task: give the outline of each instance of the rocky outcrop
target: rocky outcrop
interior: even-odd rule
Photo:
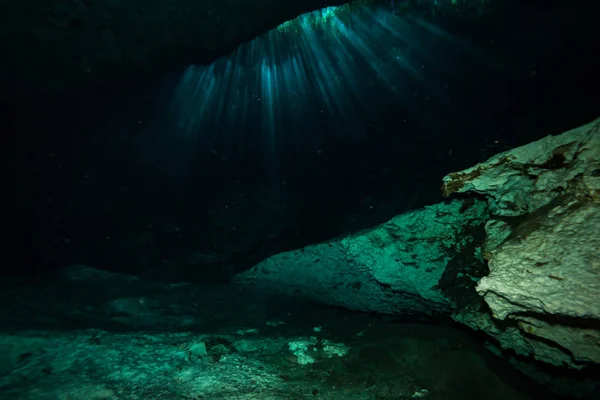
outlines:
[[[490,339],[490,348],[509,358],[516,367],[559,392],[573,396],[585,395],[598,390],[589,372],[600,365],[600,119],[559,136],[552,136],[498,155],[469,169],[445,176],[442,190],[445,195],[461,194],[461,198],[403,214],[380,226],[340,239],[271,257],[236,278],[238,283],[265,291],[281,292],[351,309],[391,314],[422,313],[451,315],[456,321],[486,333]],[[530,364],[531,359],[550,367],[567,368],[576,374],[576,392],[572,379],[564,376],[558,379]]]
[[[471,245],[475,240],[477,228],[488,218],[487,208],[484,202],[455,200],[399,215],[386,223],[344,238],[306,247],[299,250],[279,254],[263,261],[248,271],[236,276],[237,283],[245,286],[250,285],[262,290],[279,292],[307,298],[327,304],[343,306],[354,310],[373,311],[389,314],[423,313],[430,314],[450,314],[454,303],[451,297],[444,294],[441,285],[450,280],[445,275],[448,263],[464,252],[472,250]]]
[[[444,178],[443,193],[477,193],[487,197],[493,217],[486,224],[487,239],[484,245],[483,253],[488,262],[490,273],[477,284],[476,289],[490,308],[491,314],[467,309],[457,310],[454,315],[456,319],[474,328],[483,330],[497,339],[501,347],[552,365],[581,369],[600,361],[600,119],[589,124],[557,136],[550,136],[536,142],[498,155],[485,162],[463,171],[451,174]]]
[[[596,197],[599,185],[600,151],[600,141],[599,137],[600,121],[596,121],[557,136],[550,136],[524,146],[498,154],[487,161],[465,170],[446,175],[442,189],[445,196],[455,193],[478,193],[486,196],[494,214],[498,216],[519,216],[534,212],[566,193],[587,197]]]

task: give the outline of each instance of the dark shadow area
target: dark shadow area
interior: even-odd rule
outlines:
[[[313,243],[378,224],[404,211],[441,201],[438,189],[443,175],[484,160],[496,152],[578,126],[596,117],[598,101],[581,93],[595,93],[599,86],[597,58],[592,58],[597,26],[587,9],[554,5],[538,9],[531,4],[469,19],[454,14],[426,16],[421,20],[443,32],[442,36],[424,30],[408,44],[443,56],[426,64],[433,72],[425,74],[429,86],[443,91],[453,108],[434,102],[420,82],[407,76],[403,93],[416,98],[397,97],[366,69],[360,84],[362,101],[375,106],[376,113],[352,114],[357,122],[340,132],[338,116],[317,113],[323,102],[315,91],[313,104],[317,119],[309,115],[303,120],[291,115],[280,121],[286,130],[277,132],[276,165],[265,155],[264,124],[258,119],[240,119],[232,131],[220,131],[218,125],[208,125],[186,137],[165,121],[164,113],[180,74],[176,73],[153,87],[115,86],[59,97],[41,95],[36,100],[3,108],[5,139],[11,191],[3,200],[8,232],[14,241],[8,246],[17,262],[3,268],[38,272],[76,262],[163,279],[182,279],[207,282],[227,282],[232,273],[243,270],[271,254]],[[417,68],[426,61],[416,53],[410,61]],[[314,90],[316,82],[310,79],[306,90]],[[232,157],[226,157],[233,144],[237,150]],[[293,53],[283,42],[283,55]]]

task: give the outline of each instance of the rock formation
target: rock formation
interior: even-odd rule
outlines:
[[[445,176],[442,188],[444,196],[459,194],[458,198],[403,214],[382,225],[339,239],[271,257],[236,278],[239,283],[353,309],[390,314],[422,313],[451,315],[455,320],[492,337],[491,345],[515,353],[514,364],[539,380],[549,380],[548,376],[534,371],[522,360],[530,360],[579,372],[581,378],[600,363],[600,119],[582,127],[499,154],[471,168]],[[556,390],[570,390],[564,381],[554,380]],[[589,380],[580,382],[580,388],[594,386]]]
[[[547,364],[581,370],[600,363],[600,119],[558,136],[552,136],[494,157],[467,170],[451,174],[444,178],[444,193],[480,193],[488,199],[492,217],[486,224],[487,239],[483,246],[483,253],[488,262],[490,274],[480,280],[475,288],[490,309],[484,312],[465,309],[455,311],[454,318],[476,329],[481,329],[495,338],[502,348],[514,350],[517,354],[528,356]]]
[[[420,313],[435,314],[444,313],[449,315],[452,309],[452,301],[441,292],[440,286],[447,265],[456,255],[469,248],[475,239],[477,229],[488,217],[486,204],[482,201],[470,202],[456,200],[427,207],[423,209],[403,214],[380,226],[343,238],[274,256],[260,263],[250,270],[236,277],[239,283],[304,297],[327,304],[343,306],[354,310],[373,311],[389,314]]]

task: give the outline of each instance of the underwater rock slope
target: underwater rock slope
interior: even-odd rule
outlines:
[[[493,338],[492,347],[514,351],[520,360],[534,360],[553,366],[582,372],[600,365],[600,119],[581,127],[499,154],[471,168],[445,176],[442,188],[444,196],[459,194],[458,198],[400,215],[379,226],[342,238],[274,256],[237,276],[238,283],[353,309],[391,314],[420,313],[450,315],[456,320]],[[521,365],[516,365],[539,380],[549,380]]]
[[[242,43],[260,35],[282,23],[303,13],[328,6],[343,4],[344,0],[305,0],[301,1],[253,0],[203,0],[199,1],[179,0],[164,1],[152,0],[143,1],[40,0],[3,2],[0,6],[0,22],[3,28],[0,34],[4,60],[0,68],[0,81],[6,87],[0,97],[44,90],[70,90],[93,84],[108,84],[114,80],[122,82],[132,79],[161,76],[166,70],[196,63],[209,63],[230,52]]]
[[[475,328],[482,329],[497,338],[502,346],[553,365],[567,365],[578,370],[591,362],[600,364],[600,121],[596,121],[558,136],[552,136],[496,156],[472,168],[445,176],[443,190],[448,194],[452,192],[483,194],[488,200],[493,217],[486,224],[487,237],[483,253],[488,262],[490,273],[477,284],[476,290],[483,298],[491,312],[477,318],[470,313],[458,312],[454,318]]]
[[[453,308],[453,301],[440,290],[439,283],[449,262],[476,240],[472,233],[489,217],[485,201],[467,202],[456,200],[451,202],[438,204],[400,215],[381,225],[343,238],[325,243],[308,246],[298,250],[275,255],[236,277],[237,282],[246,285],[253,285],[264,290],[281,292],[304,297],[331,305],[340,305],[354,310],[373,311],[389,314],[421,313],[450,315]]]

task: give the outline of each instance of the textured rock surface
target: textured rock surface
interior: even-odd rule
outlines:
[[[439,283],[448,263],[474,240],[470,233],[474,227],[481,225],[488,216],[484,202],[470,202],[454,201],[449,203],[430,206],[420,210],[403,214],[382,225],[342,239],[306,247],[300,250],[279,254],[262,262],[246,272],[236,277],[237,282],[246,285],[254,285],[263,289],[296,295],[328,304],[339,305],[355,310],[372,311],[391,314],[421,313],[450,313],[452,301],[440,291]]]
[[[576,191],[586,194],[586,190],[597,192],[600,178],[598,174],[600,155],[600,141],[599,137],[600,119],[586,125],[557,136],[550,136],[524,146],[496,155],[485,162],[468,169],[445,176],[442,192],[447,196],[453,193],[478,193],[487,196],[493,214],[501,216],[516,216],[530,213],[551,202],[566,191]]]
[[[353,309],[394,314],[417,312],[434,313],[453,313],[454,319],[473,328],[486,332],[501,349],[514,351],[519,368],[527,369],[520,356],[558,367],[567,366],[582,373],[579,387],[594,390],[594,384],[585,377],[590,368],[600,361],[600,150],[599,120],[580,128],[503,153],[470,169],[445,177],[445,194],[474,192],[487,198],[489,203],[473,199],[443,203],[401,215],[378,227],[338,240],[271,257],[238,277],[239,283]],[[488,262],[489,274],[471,270],[470,263],[483,256]],[[487,304],[472,300],[464,281],[472,282],[472,293]],[[555,388],[565,393],[572,388],[567,379]],[[541,373],[535,378],[550,385],[548,376]],[[475,230],[480,225],[486,228],[480,238]]]
[[[484,248],[484,256],[488,259],[490,274],[479,281],[476,288],[491,310],[491,314],[465,309],[456,311],[454,318],[474,328],[483,330],[497,340],[501,347],[552,365],[582,369],[600,361],[600,119],[558,136],[550,136],[534,143],[501,154],[472,168],[446,176],[443,189],[447,195],[454,191],[484,194],[489,199],[491,212],[496,216],[486,224],[487,237]]]
[[[594,299],[600,300],[600,204],[583,203],[575,199],[556,206],[534,220],[538,225],[531,230],[515,230],[514,235],[502,245],[488,253],[490,274],[479,282],[477,289],[490,306],[496,318],[503,319],[513,314],[524,313],[541,313],[551,315],[600,319],[600,301],[590,301]],[[532,224],[531,220],[527,220],[525,224]]]
[[[518,368],[561,393],[572,396],[592,393],[596,389],[589,371],[600,362],[600,151],[599,120],[580,128],[503,153],[470,169],[445,177],[444,192],[476,193],[488,198],[488,207],[480,200],[470,199],[435,205],[401,215],[378,227],[338,240],[271,257],[237,278],[243,284],[358,310],[397,314],[416,312],[435,313],[453,313],[454,319],[472,328],[486,332],[494,340],[492,345],[513,352],[516,357],[509,357]],[[553,381],[550,375],[524,362],[531,359],[557,367],[568,367],[579,372],[576,394],[570,377]],[[472,271],[470,262],[481,257],[488,260],[489,273],[479,279],[481,271]],[[469,289],[483,302],[474,301],[468,294]],[[476,232],[477,226],[485,226],[480,238]],[[464,282],[472,282],[471,290]]]

